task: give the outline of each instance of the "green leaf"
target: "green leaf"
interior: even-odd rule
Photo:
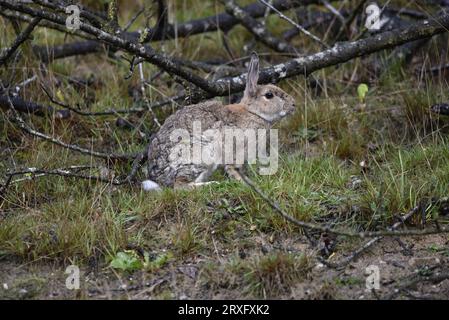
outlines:
[[[143,266],[142,262],[134,251],[131,250],[127,251],[117,253],[116,257],[111,261],[110,265],[111,267],[116,269],[120,269],[124,271],[133,271],[141,269]]]
[[[358,96],[361,103],[363,103],[365,101],[365,97],[368,91],[369,91],[368,86],[367,84],[363,83],[361,85],[360,83],[357,89]]]

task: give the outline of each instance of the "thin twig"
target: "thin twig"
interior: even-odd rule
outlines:
[[[128,30],[141,14],[144,12],[145,8],[141,8],[129,21],[124,27],[123,30],[125,32]]]
[[[382,236],[378,236],[369,240],[356,250],[350,255],[348,257],[337,263],[329,262],[323,259],[320,259],[322,263],[329,267],[337,269],[341,269],[345,267],[352,261],[357,258],[361,254],[383,238]],[[416,206],[408,212],[408,213],[401,217],[400,221],[396,222],[390,229],[395,230],[405,223],[408,219],[418,212],[420,206]]]
[[[121,180],[113,178],[105,178],[100,176],[81,174],[76,172],[70,171],[75,169],[79,170],[79,166],[73,166],[73,167],[57,169],[50,169],[50,170],[34,168],[28,168],[8,173],[8,177],[12,177],[22,175],[30,175],[29,177],[16,179],[11,181],[11,183],[18,183],[24,181],[30,180],[37,177],[52,176],[57,176],[73,178],[78,178],[88,180],[94,180],[115,185],[120,185],[124,184],[128,182],[127,180]]]
[[[288,221],[300,227],[332,234],[343,236],[352,237],[367,238],[385,236],[389,236],[393,237],[398,236],[430,235],[435,234],[449,233],[449,228],[445,228],[441,227],[439,230],[435,229],[409,230],[404,230],[398,231],[394,230],[376,231],[354,232],[339,230],[313,223],[301,221],[293,217],[283,210],[278,204],[263,193],[241,170],[237,170],[243,181],[254,191],[261,197],[282,217]]]
[[[145,108],[141,107],[138,107],[126,109],[109,109],[102,111],[83,111],[76,108],[70,106],[55,99],[54,97],[45,86],[41,86],[44,92],[52,103],[69,110],[79,115],[84,116],[102,116],[115,115],[137,113],[144,113],[150,111],[148,110],[164,106],[173,103],[177,104],[176,100],[177,101],[185,99],[186,96],[182,94],[180,95],[173,96],[163,100],[161,100],[151,104]]]
[[[295,22],[273,6],[269,3],[264,0],[258,0],[261,2],[279,15],[279,17],[289,22],[308,37],[319,43],[326,48],[331,48],[326,44],[321,40],[321,39],[302,27],[302,26]]]
[[[138,65],[139,69],[140,81],[140,88],[142,96],[142,98],[147,108],[153,119],[153,121],[159,129],[161,125],[155,113],[154,112],[150,102],[146,94],[145,85],[145,79],[143,71],[143,65],[142,63]]]
[[[345,22],[345,19],[343,15],[336,9],[326,0],[321,0],[321,1],[328,10],[334,15],[343,23]]]
[[[293,46],[286,42],[277,38],[268,31],[264,24],[260,22],[253,18],[247,13],[241,7],[236,4],[234,0],[220,0],[225,6],[227,12],[232,15],[241,22],[242,25],[255,36],[256,39],[263,43],[268,47],[276,51],[281,52],[286,52],[296,54],[298,54],[298,50]]]
[[[422,276],[415,274],[413,274],[410,278],[406,280],[394,290],[389,294],[383,298],[381,299],[386,300],[390,300],[394,298],[398,295],[404,290],[417,284],[421,282],[426,282],[439,283],[445,280],[449,279],[449,271],[444,271],[438,273],[434,275],[426,276]]]
[[[14,53],[20,46],[23,43],[27,40],[32,32],[42,19],[41,17],[35,17],[31,22],[24,31],[19,34],[13,43],[10,48],[6,48],[6,50],[1,54],[0,55],[0,65],[3,65]]]
[[[0,81],[0,86],[5,93],[6,91],[6,97],[11,109],[14,114],[14,118],[22,130],[27,133],[65,148],[95,157],[101,158],[109,160],[113,159],[118,160],[128,160],[133,159],[138,155],[132,154],[125,154],[105,153],[87,149],[76,145],[66,143],[40,132],[33,129],[24,121],[20,115],[15,109],[9,96],[7,89],[3,85]]]

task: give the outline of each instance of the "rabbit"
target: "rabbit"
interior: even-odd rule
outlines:
[[[201,134],[201,141],[194,135],[195,123],[200,126],[202,131],[213,130],[222,132],[227,128],[258,129],[269,129],[272,125],[296,110],[294,98],[275,85],[257,85],[259,74],[259,58],[253,51],[248,68],[247,79],[243,97],[239,103],[224,105],[219,101],[211,100],[185,107],[168,117],[158,132],[152,140],[148,148],[148,173],[149,179],[142,182],[143,190],[159,190],[163,187],[183,188],[207,184],[209,176],[222,164],[211,162],[206,163],[189,161],[181,161],[180,146],[183,142],[190,146],[190,139],[194,140],[192,145],[199,144],[208,151],[215,150],[211,138]],[[232,176],[238,178],[235,174],[235,168],[231,166],[225,166],[225,170]],[[176,134],[176,132],[185,132],[184,136]]]

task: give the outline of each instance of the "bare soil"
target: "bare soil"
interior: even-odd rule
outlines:
[[[448,236],[444,235],[406,238],[399,242],[392,238],[384,238],[342,270],[334,270],[314,260],[312,269],[306,279],[289,284],[289,288],[275,298],[286,299],[449,299],[449,279],[428,281],[428,277],[437,276],[448,272],[449,255]],[[156,273],[151,273],[139,271],[132,274],[121,274],[108,267],[81,268],[81,288],[77,290],[68,290],[65,285],[66,276],[64,266],[47,264],[44,260],[25,264],[9,259],[0,261],[0,299],[235,299],[255,298],[250,295],[242,295],[242,291],[238,287],[218,288],[207,283],[201,272],[208,259],[197,257],[175,265],[171,264]],[[286,250],[290,252],[304,252],[309,250],[305,239],[294,241],[288,239],[274,244],[261,243],[261,251],[265,253],[274,250]],[[368,290],[366,286],[368,265],[379,267],[380,285],[379,290]],[[350,252],[349,247],[356,248],[359,244],[339,244],[340,249],[328,261],[337,262]],[[220,254],[220,258],[226,260],[226,256]],[[215,275],[220,278],[220,272]]]

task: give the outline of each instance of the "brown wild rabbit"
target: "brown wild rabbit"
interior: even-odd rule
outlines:
[[[221,154],[221,149],[214,142],[209,133],[222,134],[227,128],[245,129],[268,129],[275,123],[295,110],[295,102],[293,98],[281,89],[273,85],[257,85],[259,74],[259,60],[257,54],[253,53],[249,65],[244,96],[238,104],[223,105],[221,102],[212,100],[193,105],[186,106],[168,118],[150,143],[148,152],[149,172],[149,180],[143,181],[142,185],[145,190],[158,190],[162,186],[179,188],[205,184],[210,176],[223,162],[205,160],[193,161],[198,154],[197,146],[201,147],[200,155],[210,154]],[[184,153],[183,147],[188,147],[193,150],[193,154]],[[232,175],[233,166],[225,166],[226,171]],[[202,131],[197,135],[196,131],[199,127]]]

